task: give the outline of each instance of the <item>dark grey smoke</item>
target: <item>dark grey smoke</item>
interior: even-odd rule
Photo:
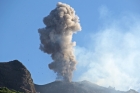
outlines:
[[[46,53],[51,54],[51,56],[53,60],[53,62],[49,64],[49,68],[53,70],[53,71],[57,73],[57,78],[60,79],[60,78],[64,80],[65,81],[70,82],[72,78],[72,74],[75,69],[77,63],[73,52],[73,46],[77,45],[76,44],[76,42],[72,42],[72,37],[73,33],[77,33],[76,32],[81,30],[81,27],[79,23],[79,19],[77,15],[75,15],[75,12],[73,8],[66,4],[59,2],[58,1],[57,7],[53,10],[51,11],[49,15],[44,18],[43,21],[46,26],[47,27],[38,30],[38,31],[40,35],[41,44],[40,45],[40,49]]]

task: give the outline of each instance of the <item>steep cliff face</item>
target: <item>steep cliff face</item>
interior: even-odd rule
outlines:
[[[95,84],[91,83],[87,81],[77,82],[69,82],[71,83],[67,82],[57,81],[44,85],[39,85],[35,84],[36,91],[40,92],[41,93],[139,93],[134,90],[130,90],[125,92],[126,91],[121,91],[115,90],[115,88],[110,87],[108,88],[102,87]]]
[[[21,92],[28,93],[36,93],[35,90],[32,78],[31,79],[31,75],[30,73],[22,63],[17,60],[13,60],[15,61],[5,62],[0,62],[0,87],[7,87],[7,88],[16,90]]]

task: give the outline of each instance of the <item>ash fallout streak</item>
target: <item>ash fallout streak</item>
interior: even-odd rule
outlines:
[[[67,82],[71,82],[73,71],[74,71],[76,67],[76,63],[77,63],[73,52],[73,48],[76,44],[76,42],[72,42],[72,35],[78,31],[82,30],[80,25],[78,16],[75,13],[74,9],[68,5],[64,3],[58,2],[56,8],[50,12],[50,14],[43,19],[43,21],[46,26],[45,28],[42,28],[38,30],[38,31],[40,35],[40,42],[41,40],[40,49],[44,52],[50,54],[53,60],[53,62],[48,65],[50,69],[52,69],[56,74],[57,72],[57,79],[59,79],[63,80]]]

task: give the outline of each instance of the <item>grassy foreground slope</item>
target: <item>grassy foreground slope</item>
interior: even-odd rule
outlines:
[[[0,93],[22,93],[24,92],[20,92],[13,90],[11,90],[5,87],[0,87]]]

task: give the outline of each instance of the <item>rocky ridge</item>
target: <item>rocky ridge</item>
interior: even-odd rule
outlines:
[[[34,86],[33,81],[31,77],[31,75],[29,71],[27,69],[22,63],[17,60],[12,60],[14,61],[6,62],[0,62],[0,87],[7,87],[7,88],[16,90],[21,92],[28,93],[34,93],[36,92]]]
[[[100,86],[99,86],[88,81],[74,82],[66,82],[60,81],[56,81],[45,85],[39,85],[35,84],[35,88],[37,92],[38,91],[41,93],[139,93],[137,92],[136,91],[131,89],[132,90],[127,91],[123,91],[115,90],[115,88],[110,87],[108,88]]]

